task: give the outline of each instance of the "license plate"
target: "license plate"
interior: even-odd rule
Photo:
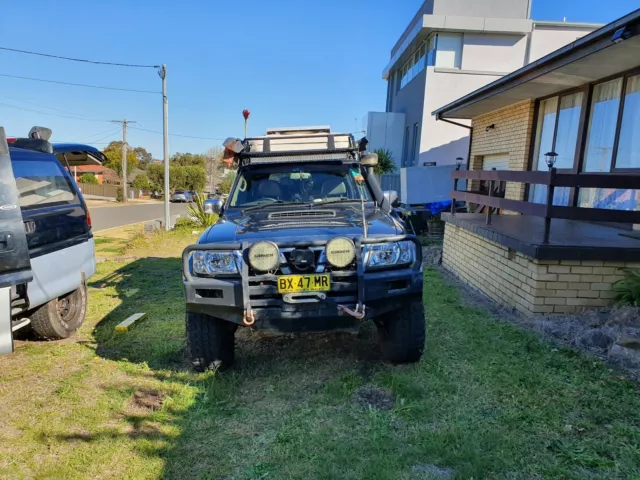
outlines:
[[[317,275],[296,275],[282,276],[278,277],[278,289],[279,293],[315,292],[320,291],[330,291],[330,275],[326,274],[319,274]]]

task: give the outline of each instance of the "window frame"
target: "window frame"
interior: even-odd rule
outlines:
[[[592,103],[593,91],[595,86],[620,78],[623,79],[620,102],[615,131],[611,166],[608,173],[640,173],[640,167],[624,169],[616,167],[620,131],[622,124],[626,94],[626,90],[628,78],[640,75],[640,66],[629,70],[576,87],[536,99],[534,122],[534,127],[537,127],[540,111],[540,102],[558,96],[558,109],[562,97],[583,91],[584,93],[573,169],[561,169],[565,171],[570,170],[574,173],[587,174],[591,173],[582,171],[588,130]],[[533,153],[538,128],[534,128],[532,134],[532,139],[529,160],[529,171],[532,171],[533,163]],[[556,123],[554,133],[553,145],[555,148],[559,109],[556,113]]]
[[[528,157],[528,171],[533,171],[535,161],[534,156],[541,102],[550,98],[558,97],[558,104],[554,129],[553,147],[555,147],[559,117],[559,111],[562,97],[583,91],[583,96],[573,168],[569,169],[557,169],[561,172],[569,172],[582,175],[588,175],[602,172],[583,172],[586,147],[593,97],[594,87],[619,78],[623,79],[619,109],[615,129],[611,164],[609,172],[603,172],[614,175],[630,173],[640,174],[640,166],[636,168],[616,168],[619,140],[626,100],[626,90],[628,78],[640,75],[640,66],[629,70],[553,94],[537,98],[535,102],[535,112]],[[579,188],[572,188],[569,200],[569,206],[577,206]],[[529,198],[531,186],[526,184],[525,193],[525,198]]]

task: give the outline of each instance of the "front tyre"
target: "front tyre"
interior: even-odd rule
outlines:
[[[84,284],[70,293],[61,296],[52,300],[36,309],[30,316],[32,329],[36,336],[43,339],[52,339],[54,340],[68,338],[81,326],[86,316],[87,298],[86,286]]]
[[[236,325],[208,315],[196,313],[186,312],[186,321],[187,345],[192,366],[196,371],[203,372],[210,369],[224,370],[233,364],[235,356],[235,335]]]
[[[411,363],[419,361],[423,353],[425,345],[425,325],[424,306],[420,300],[413,300],[392,314],[379,325],[379,330],[383,355],[387,361],[394,364]]]

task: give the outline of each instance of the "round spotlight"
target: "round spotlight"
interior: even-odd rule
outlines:
[[[279,251],[278,246],[271,242],[263,241],[254,244],[250,247],[248,257],[250,265],[255,269],[264,272],[275,270],[279,267]]]
[[[356,251],[354,243],[350,239],[342,237],[331,239],[327,244],[325,254],[328,262],[333,266],[339,268],[343,268],[352,263],[356,255]]]

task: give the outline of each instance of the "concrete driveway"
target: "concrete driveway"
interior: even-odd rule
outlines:
[[[111,228],[123,226],[135,223],[164,218],[164,205],[161,201],[157,203],[133,204],[128,205],[114,204],[89,204],[92,222],[92,230],[95,232]],[[187,204],[170,204],[170,212],[172,216],[186,212],[187,208]]]

